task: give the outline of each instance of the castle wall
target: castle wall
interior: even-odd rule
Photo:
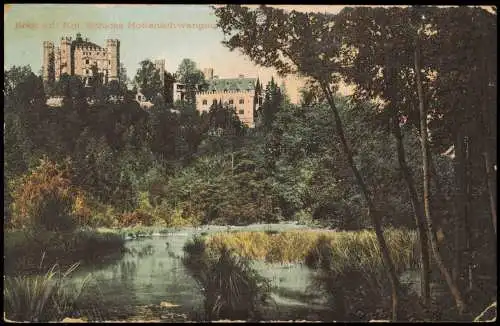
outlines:
[[[80,46],[75,48],[74,54],[75,66],[74,74],[79,76],[88,77],[93,77],[92,68],[96,64],[98,72],[103,74],[103,82],[106,83],[106,76],[109,76],[109,72],[111,63],[108,57],[108,53],[107,49],[94,47]]]
[[[241,121],[250,127],[254,126],[253,112],[254,96],[255,93],[253,89],[252,91],[238,91],[216,92],[199,92],[196,96],[196,109],[201,112],[208,112],[212,104],[216,102],[222,101],[223,104],[232,105],[236,110],[237,115]],[[243,104],[239,102],[243,100]]]

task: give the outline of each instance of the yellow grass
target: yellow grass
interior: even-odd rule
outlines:
[[[328,244],[332,251],[334,266],[340,272],[354,268],[373,271],[382,268],[382,261],[379,246],[374,231],[369,230],[357,231],[333,231],[296,230],[272,234],[264,232],[249,232],[219,233],[207,238],[207,247],[212,250],[219,250],[224,246],[235,249],[236,253],[247,258],[266,261],[272,263],[299,263],[304,262],[307,256],[317,250],[318,240],[322,237]],[[396,229],[387,229],[384,233],[387,243],[396,267],[406,268],[415,263],[414,255],[416,243],[416,233],[412,231]]]

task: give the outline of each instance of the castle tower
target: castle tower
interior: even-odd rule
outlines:
[[[60,78],[61,74],[61,52],[59,47],[55,47],[54,54],[54,69],[55,79],[57,82]]]
[[[60,73],[61,75],[67,73],[65,74],[72,75],[73,73],[73,68],[72,70],[73,64],[71,46],[72,41],[71,37],[63,37],[61,38],[60,49]]]
[[[159,72],[162,85],[165,86],[165,79],[164,81],[165,75],[165,60],[163,59],[158,59],[153,61],[156,69],[159,69]]]
[[[119,81],[120,58],[120,41],[116,39],[108,39],[106,42],[107,47],[106,49],[109,62],[108,81],[114,80]]]
[[[54,81],[55,74],[54,59],[54,46],[53,42],[48,41],[44,41],[43,44],[43,79],[44,83],[49,83]]]
[[[213,74],[213,68],[205,68],[203,71],[203,73],[205,77],[205,79],[209,80],[213,79],[214,75]]]

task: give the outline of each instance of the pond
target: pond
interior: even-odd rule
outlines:
[[[89,287],[87,293],[91,293],[87,301],[93,302],[95,306],[94,310],[100,318],[109,319],[130,318],[135,315],[144,315],[147,307],[158,306],[162,303],[175,306],[168,310],[194,318],[203,314],[203,297],[197,283],[187,272],[181,261],[184,244],[196,234],[230,231],[261,231],[270,230],[283,231],[309,227],[289,223],[287,224],[258,224],[241,227],[211,226],[185,228],[166,234],[154,234],[153,236],[126,241],[127,252],[121,258],[104,262],[98,265],[82,266],[73,276],[73,281],[79,283],[91,273]],[[255,269],[263,276],[271,280],[274,287],[272,297],[274,302],[269,308],[269,319],[280,319],[294,317],[307,319],[316,319],[319,312],[328,310],[324,299],[309,293],[308,288],[311,277],[311,270],[300,264],[269,264],[261,262],[254,262]]]

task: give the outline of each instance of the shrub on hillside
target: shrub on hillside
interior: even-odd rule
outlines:
[[[13,182],[12,187],[12,209],[13,215],[10,226],[17,228],[33,227],[37,229],[41,228],[53,231],[70,231],[74,229],[78,223],[80,213],[80,222],[85,214],[83,211],[84,204],[82,194],[71,183],[69,174],[69,169],[67,164],[62,165],[43,159],[38,167],[28,174]]]
[[[141,210],[136,210],[136,211],[124,213],[119,219],[119,224],[122,226],[134,226],[138,225],[149,226],[153,225],[153,221],[154,219],[152,215],[148,213]]]

